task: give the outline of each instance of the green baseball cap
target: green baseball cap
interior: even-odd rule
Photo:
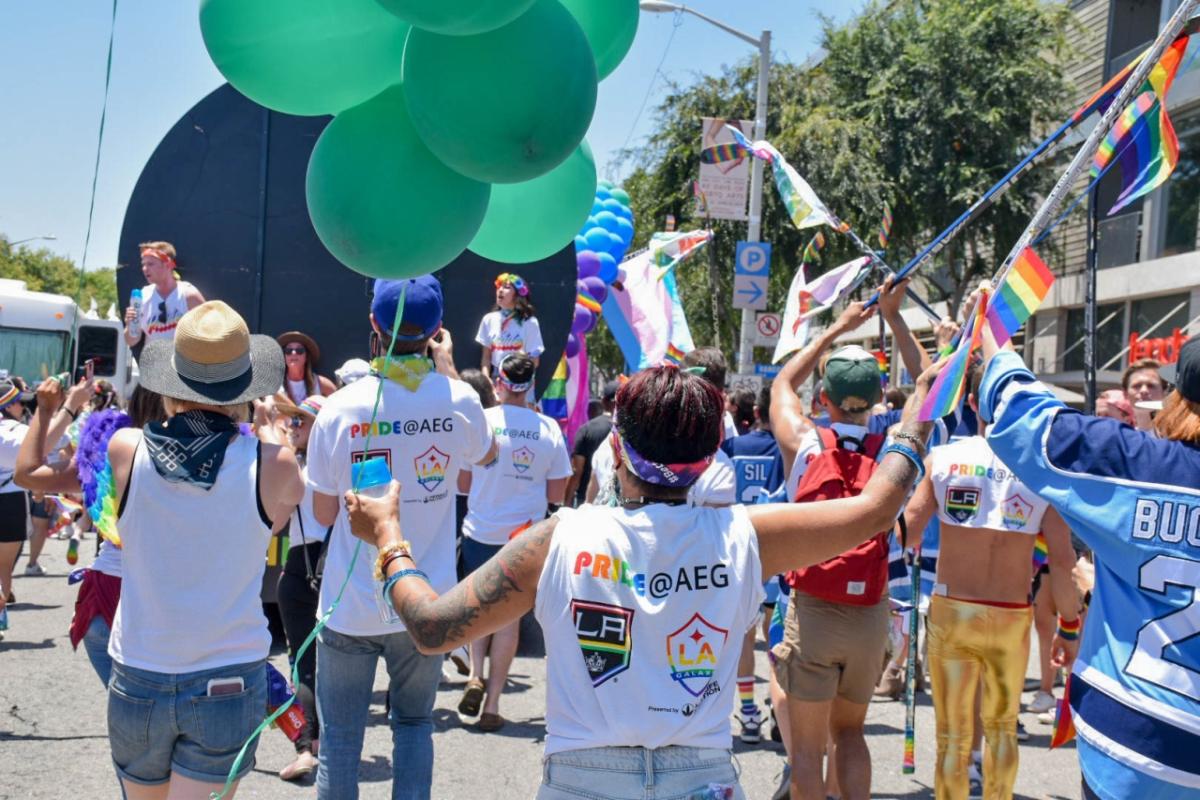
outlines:
[[[837,349],[826,361],[822,386],[832,403],[845,411],[853,413],[867,410],[882,399],[882,382],[877,360],[873,355],[861,347],[854,345]]]

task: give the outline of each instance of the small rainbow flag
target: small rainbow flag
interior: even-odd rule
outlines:
[[[824,248],[826,241],[823,231],[818,231],[809,242],[804,249],[802,256],[802,264],[815,264],[819,256],[820,251]]]
[[[1048,543],[1043,533],[1039,531],[1036,536],[1034,546],[1032,561],[1033,569],[1035,573],[1041,569],[1048,562]]]
[[[1053,274],[1032,248],[1026,248],[1017,259],[991,298],[987,312],[987,320],[997,344],[1001,346],[1008,342],[1043,302],[1055,279]]]
[[[747,156],[747,148],[735,142],[715,145],[702,150],[700,158],[702,164],[721,164],[741,160]]]
[[[1093,177],[1098,176],[1117,158],[1122,178],[1122,190],[1109,214],[1114,213],[1160,185],[1171,175],[1178,161],[1179,147],[1175,131],[1166,111],[1166,98],[1187,47],[1187,38],[1179,38],[1171,45],[1151,71],[1135,100],[1124,109],[1095,155],[1092,170]]]
[[[872,355],[875,357],[882,380],[886,383],[890,374],[890,364],[886,353],[882,350],[872,351]]]
[[[601,314],[602,305],[589,295],[581,292],[577,294],[576,303],[581,306],[596,314]]]
[[[893,216],[889,205],[885,200],[883,208],[883,213],[880,228],[878,234],[878,238],[881,249],[886,249],[889,239],[893,223]]]
[[[564,352],[541,398],[542,413],[556,420],[565,420],[568,416],[567,396],[566,392],[568,375],[567,358]]]
[[[924,421],[934,421],[954,412],[962,400],[967,370],[972,352],[980,346],[984,321],[988,305],[988,296],[985,292],[980,299],[968,326],[961,334],[957,348],[949,357],[950,362],[937,377],[919,413],[919,420]]]
[[[1049,747],[1053,749],[1066,744],[1075,738],[1076,732],[1073,722],[1069,699],[1071,678],[1068,676],[1062,699],[1057,700],[1056,713],[1052,735]]]
[[[677,366],[681,365],[686,354],[673,343],[669,343],[664,358],[664,364],[672,364]]]

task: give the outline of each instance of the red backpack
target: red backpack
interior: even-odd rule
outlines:
[[[822,563],[786,574],[786,579],[790,586],[809,595],[831,602],[860,606],[874,605],[881,600],[887,587],[888,540],[890,529],[881,532],[853,549]],[[876,458],[886,439],[882,434],[868,434],[861,443],[851,437],[839,437],[831,428],[817,428],[821,450],[811,459],[797,489],[794,502],[803,503],[858,496],[866,485],[876,466]],[[847,440],[859,445],[857,452],[845,449],[842,445]]]

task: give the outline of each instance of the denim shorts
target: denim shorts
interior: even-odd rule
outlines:
[[[732,754],[729,750],[674,746],[652,749],[636,747],[603,747],[561,752],[546,757],[543,762],[543,779],[536,800],[677,800],[745,800]]]
[[[201,782],[224,783],[242,745],[266,715],[267,692],[265,665],[263,660],[177,675],[154,672],[113,663],[108,695],[108,727],[112,757],[120,778],[139,784],[154,785],[167,782],[173,772]],[[206,696],[209,680],[242,677],[245,690],[234,694]],[[237,778],[245,776],[253,766],[257,740],[248,748]]]

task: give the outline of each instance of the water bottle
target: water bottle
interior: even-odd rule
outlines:
[[[367,497],[378,498],[386,496],[392,477],[386,459],[379,457],[374,457],[351,465],[352,477],[351,486],[357,493]]]
[[[134,311],[134,319],[128,325],[128,329],[131,336],[137,336],[140,331],[140,315],[142,299],[140,289],[136,288],[131,291],[130,300],[130,306]]]
[[[287,702],[294,694],[286,679],[268,662],[266,666],[268,689],[267,709],[269,714],[273,714],[276,710]],[[298,704],[293,702],[289,708],[274,721],[273,725],[279,728],[292,743],[297,741],[304,729],[306,720],[303,710]]]

